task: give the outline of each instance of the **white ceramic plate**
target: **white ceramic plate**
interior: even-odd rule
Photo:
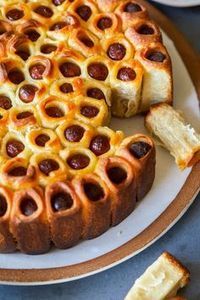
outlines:
[[[167,151],[158,147],[157,153],[156,177],[153,187],[149,193],[137,206],[134,212],[125,220],[117,226],[112,228],[98,238],[87,241],[80,242],[77,246],[67,250],[60,250],[54,249],[45,255],[30,256],[19,253],[9,254],[0,254],[0,268],[8,271],[7,273],[11,275],[13,267],[19,271],[24,270],[36,269],[42,279],[42,269],[48,269],[49,274],[48,283],[61,282],[79,278],[100,271],[128,258],[126,254],[122,255],[121,259],[117,259],[115,263],[108,263],[103,267],[96,266],[95,271],[92,272],[85,269],[81,275],[73,271],[73,266],[90,261],[117,249],[138,235],[160,216],[166,209],[179,192],[187,178],[191,170],[190,169],[180,172],[174,162],[174,160]],[[192,123],[194,127],[199,128],[199,114],[198,101],[194,87],[183,63],[172,41],[164,34],[164,41],[172,58],[173,65],[175,96],[174,106],[184,112],[187,117],[188,121]],[[143,116],[138,116],[127,120],[113,119],[111,127],[115,129],[122,129],[127,135],[139,132],[147,133],[143,125]],[[25,270],[24,275],[24,282],[19,283],[17,275],[12,284],[44,284],[45,282],[32,279]],[[67,266],[71,269],[71,277],[58,276],[54,277],[51,273],[51,268],[58,268],[58,273],[62,271],[61,267]],[[188,201],[188,205],[182,209],[181,213],[170,223],[170,227],[174,224],[187,209],[194,199],[194,197]],[[129,255],[129,257],[143,250],[144,246]],[[9,275],[4,279],[4,283],[13,277]],[[146,247],[153,242],[152,240],[145,244]],[[166,229],[158,236],[153,237],[155,241]]]
[[[187,7],[196,6],[200,5],[200,0],[154,0],[152,1],[158,2],[162,4],[163,4],[176,7]]]

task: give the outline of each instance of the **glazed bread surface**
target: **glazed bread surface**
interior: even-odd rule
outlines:
[[[146,8],[138,1],[103,0],[99,1],[90,0],[14,1],[1,1],[0,3],[0,189],[0,252],[11,252],[17,249],[25,253],[36,254],[47,252],[52,243],[59,248],[68,248],[82,240],[96,237],[123,220],[133,211],[137,201],[142,199],[151,188],[155,175],[155,147],[152,139],[140,133],[125,138],[123,132],[111,130],[108,126],[112,115],[120,117],[129,117],[147,109],[153,100],[171,103],[172,97],[171,62],[166,50],[163,45],[160,31],[156,24],[149,18]],[[156,81],[153,75],[156,71]]]

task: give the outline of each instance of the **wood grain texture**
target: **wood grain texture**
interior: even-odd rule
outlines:
[[[181,213],[183,213],[190,204],[192,200],[199,190],[200,186],[200,162],[193,167],[191,172],[182,188],[176,197],[162,214],[147,228],[137,236],[122,246],[104,255],[86,262],[70,266],[47,269],[26,269],[20,270],[12,269],[0,269],[0,282],[25,283],[36,284],[41,282],[56,281],[68,280],[78,276],[86,276],[93,272],[98,272],[121,260],[122,260],[136,252],[140,251],[146,247],[156,239],[172,225]],[[200,66],[200,58],[194,51],[184,38],[184,37],[174,26],[165,15],[150,4],[143,0],[139,1],[146,6],[151,16],[161,27],[173,41],[187,68],[195,87],[199,99],[200,101],[200,78],[199,74]]]

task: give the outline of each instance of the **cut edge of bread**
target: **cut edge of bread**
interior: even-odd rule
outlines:
[[[160,300],[183,300],[185,299],[177,296],[177,292],[188,284],[190,280],[190,273],[188,269],[175,257],[171,254],[169,252],[165,251],[153,262],[135,282],[132,287],[129,291],[124,300],[139,300],[137,299],[151,300],[149,296],[155,293],[158,297],[157,293],[162,290],[160,289],[165,289],[168,283],[172,280],[173,274],[177,274],[176,279],[171,286],[171,290],[167,290],[167,294],[164,297],[159,294],[160,296],[155,299]],[[146,292],[141,294],[143,290],[143,285],[147,278],[151,278],[155,276],[155,270],[157,270],[166,272],[167,276],[171,273],[171,277],[167,278],[167,282],[162,282],[162,284],[158,286],[155,286],[152,291],[152,284],[151,280],[145,287],[144,290],[149,289],[150,293],[147,296]],[[141,289],[142,286],[142,290]]]
[[[185,286],[189,283],[190,277],[190,273],[188,269],[175,257],[168,252],[166,251],[159,257],[163,256],[169,264],[171,264],[174,268],[175,269],[181,273],[182,273],[182,278],[180,282],[180,288],[184,287]]]
[[[165,103],[158,103],[151,106],[150,110],[147,114],[144,122],[147,129],[158,145],[160,145],[168,150],[173,157],[174,155],[176,163],[181,170],[185,169],[186,167],[190,167],[197,163],[200,159],[200,136],[191,125],[184,119],[183,114],[176,110],[171,106]],[[172,143],[176,141],[176,132],[181,136],[181,141],[179,145],[180,150],[178,154],[178,147],[173,147],[166,144],[167,135],[170,131],[165,130],[161,121],[161,115],[167,113],[169,114],[174,123],[178,124],[178,123],[182,125],[182,128],[178,129],[178,126],[174,128],[171,124],[165,124],[171,126],[171,132],[173,132],[170,138]],[[184,154],[184,156],[181,152],[182,149],[180,149],[183,144],[187,150]],[[199,141],[195,143],[191,140],[195,137]],[[193,143],[193,146],[190,145]]]

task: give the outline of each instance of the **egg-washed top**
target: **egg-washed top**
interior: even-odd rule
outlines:
[[[37,197],[43,197],[45,187],[58,182],[70,182],[80,176],[95,174],[101,183],[101,165],[107,159],[115,160],[125,155],[126,160],[119,161],[127,173],[135,173],[130,171],[127,157],[132,153],[136,160],[143,159],[154,147],[152,141],[143,135],[130,137],[131,141],[124,139],[122,131],[113,131],[107,127],[111,114],[120,117],[129,117],[139,112],[146,111],[152,102],[159,101],[172,103],[172,86],[170,58],[163,44],[160,31],[155,23],[149,18],[146,8],[138,1],[100,0],[95,1],[91,0],[14,1],[0,1],[0,163],[1,203],[8,198],[10,193],[21,199],[18,193],[28,193],[28,199],[34,198],[39,208]],[[119,170],[119,165],[111,163],[113,171],[105,170],[116,185],[120,184],[129,177]],[[154,176],[151,168],[151,184],[145,180],[146,189],[141,188],[143,177],[139,175],[137,190],[138,199],[142,198],[151,185]],[[22,205],[21,210],[27,217],[37,210],[32,202],[26,200],[26,205]],[[13,215],[17,213],[8,200],[6,205],[0,204],[0,217],[6,215],[6,209],[11,209]],[[57,202],[51,202],[54,212],[63,209],[61,196]],[[83,190],[95,200],[96,194],[91,196],[91,186]],[[111,224],[115,224],[124,218],[122,214]],[[130,148],[129,155],[122,149],[126,147]],[[103,198],[101,191],[97,198]],[[69,203],[65,203],[63,208],[67,208]],[[126,210],[129,214],[133,206]],[[32,252],[27,249],[23,252]],[[89,233],[84,235],[90,237]],[[34,189],[31,193],[29,189]]]

